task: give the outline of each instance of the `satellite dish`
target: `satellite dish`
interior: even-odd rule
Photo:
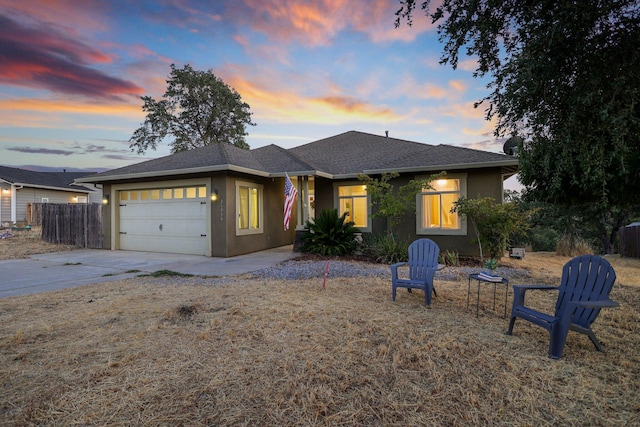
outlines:
[[[513,156],[517,155],[518,149],[518,147],[522,144],[523,140],[521,137],[515,136],[513,136],[508,139],[504,142],[503,149],[504,153],[508,155]]]

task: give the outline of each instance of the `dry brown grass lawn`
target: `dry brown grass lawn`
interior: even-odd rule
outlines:
[[[252,277],[158,279],[146,277],[0,300],[0,425],[142,425],[146,426],[209,425],[347,426],[364,425],[640,425],[640,357],[638,353],[640,313],[640,260],[612,260],[620,278],[611,296],[622,304],[620,309],[603,311],[593,327],[606,351],[599,354],[585,336],[571,333],[561,361],[547,359],[548,334],[543,329],[517,321],[513,336],[504,336],[508,321],[491,309],[492,293],[485,287],[479,317],[466,308],[467,282],[436,282],[438,293],[431,309],[425,309],[421,292],[400,293],[395,303],[390,302],[390,282],[386,279],[329,277],[326,290],[321,290],[322,279],[279,282]],[[564,262],[549,254],[528,254],[524,260],[507,262],[530,267],[546,282],[557,276]],[[531,299],[541,307],[551,304],[549,299]]]
[[[42,240],[39,227],[29,231],[13,231],[13,237],[5,239],[0,239],[0,260],[26,258],[31,255],[45,253],[66,251],[76,249],[66,245],[60,245],[48,243]]]

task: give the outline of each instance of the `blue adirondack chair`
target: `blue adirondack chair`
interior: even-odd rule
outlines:
[[[408,254],[408,262],[395,263],[390,266],[392,275],[392,300],[395,301],[397,288],[407,288],[410,293],[412,289],[418,289],[424,291],[425,297],[425,305],[430,306],[431,304],[432,294],[437,295],[433,287],[433,280],[438,267],[439,246],[430,239],[423,238],[410,243]],[[398,267],[409,265],[408,278],[400,278],[398,274]]]
[[[608,298],[616,277],[615,271],[608,261],[598,256],[592,255],[584,255],[571,259],[563,268],[560,286],[556,287],[541,285],[514,285],[514,298],[511,316],[507,334],[511,336],[516,318],[527,320],[548,330],[550,334],[549,357],[557,360],[561,357],[569,330],[585,334],[590,338],[598,351],[602,351],[602,347],[591,329],[591,325],[594,321],[602,308],[616,307],[620,305]],[[549,315],[525,306],[525,293],[529,290],[555,290],[559,292],[554,315]]]

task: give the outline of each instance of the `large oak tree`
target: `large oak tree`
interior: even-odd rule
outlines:
[[[156,149],[158,144],[169,138],[172,153],[204,146],[215,143],[227,143],[247,150],[249,146],[245,140],[247,125],[253,125],[249,105],[241,100],[239,93],[225,83],[211,71],[198,71],[187,65],[179,69],[172,64],[165,94],[159,101],[149,96],[143,96],[143,109],[147,114],[145,120],[129,140],[131,149],[140,154],[145,153],[149,148]]]
[[[603,250],[609,253],[617,229],[640,204],[640,6],[638,0],[445,0],[434,9],[427,0],[420,5],[437,26],[444,47],[441,63],[457,68],[461,54],[477,58],[476,76],[489,78],[489,94],[477,104],[485,104],[487,119],[497,118],[496,136],[519,135],[525,140],[519,150],[520,180],[525,185],[528,198],[572,207],[583,206],[591,213],[590,218],[600,224]],[[415,0],[400,1],[396,24],[405,19],[410,23],[417,6]]]

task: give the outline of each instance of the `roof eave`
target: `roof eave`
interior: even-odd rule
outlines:
[[[333,179],[336,177],[333,175],[322,171],[316,170],[304,170],[302,171],[293,171],[279,172],[271,173],[269,177],[284,177],[285,173],[291,176],[315,176],[329,179]]]
[[[387,169],[382,169],[362,170],[363,174],[371,175],[396,172],[401,173],[431,172],[438,171],[489,168],[495,168],[497,167],[511,169],[517,171],[518,163],[517,159],[513,160],[509,159],[510,160],[473,163],[447,164],[417,167],[411,167]],[[352,176],[357,176],[357,174],[348,174]]]
[[[94,191],[86,188],[82,189],[78,189],[66,187],[49,186],[43,185],[34,184],[26,183],[16,182],[11,185],[22,187],[36,188],[49,190],[62,191],[76,193],[86,193],[88,194]]]
[[[77,179],[73,182],[82,183],[97,183],[117,181],[145,178],[152,178],[168,176],[184,175],[200,173],[227,171],[232,171],[250,174],[265,177],[271,176],[268,172],[227,164],[221,165],[209,166],[193,168],[159,171],[135,173],[126,173],[117,175],[89,177]]]

